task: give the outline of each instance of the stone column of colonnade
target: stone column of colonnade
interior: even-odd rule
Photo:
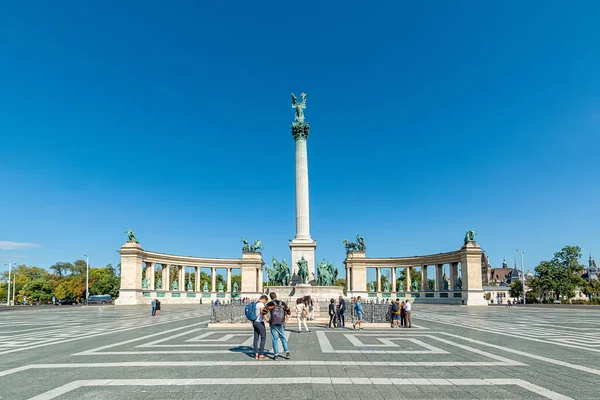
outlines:
[[[232,275],[231,268],[229,267],[227,267],[226,290],[226,292],[232,292],[232,281],[231,283]]]
[[[396,267],[393,267],[391,272],[392,282],[391,289],[393,293],[397,292],[397,288],[396,279],[397,281],[396,274]]]
[[[179,278],[178,286],[178,290],[180,291],[184,291],[186,290],[185,283],[185,266],[178,266],[178,280]]]
[[[381,269],[380,267],[376,267],[376,292],[381,292]]]
[[[405,291],[408,292],[412,292],[412,281],[411,272],[412,268],[409,266],[407,266],[406,268],[405,266],[406,285]]]
[[[154,290],[155,288],[155,277],[154,279],[155,271],[155,264],[151,262],[146,262],[146,274],[145,278],[147,279],[148,283],[148,289],[150,290]]]
[[[170,285],[169,278],[170,280],[170,275],[169,270],[170,272],[170,266],[167,264],[162,264],[162,290],[166,291],[170,290]]]
[[[436,265],[435,266],[435,291],[442,291],[443,287],[443,281],[442,277],[443,273],[443,264],[438,264]]]
[[[459,263],[455,262],[450,264],[450,275],[449,290],[457,290],[458,270],[458,264]]]
[[[216,292],[216,267],[211,267],[211,292]]]

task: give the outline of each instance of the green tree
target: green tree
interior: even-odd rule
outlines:
[[[346,279],[340,278],[339,278],[335,280],[334,286],[337,286],[346,288]]]
[[[583,293],[587,295],[589,297],[588,298],[592,299],[592,296],[598,298],[600,294],[600,280],[596,279],[591,279],[583,285],[582,289]]]
[[[42,278],[29,281],[19,292],[19,296],[27,296],[27,302],[47,302],[51,300],[52,296],[52,288],[47,280]]]
[[[515,281],[510,284],[509,289],[509,293],[510,297],[517,298],[521,298],[523,294],[523,290],[522,283],[521,281]]]
[[[62,278],[64,275],[73,269],[73,265],[70,263],[61,262],[57,262],[49,268],[54,274],[58,279]]]
[[[200,290],[203,291],[204,285],[206,282],[208,289],[208,291],[211,291],[211,279],[210,275],[202,271],[200,273]],[[240,289],[241,291],[241,287],[240,285]]]
[[[411,268],[411,292],[412,290],[412,286],[413,282],[417,282],[417,287],[421,289],[421,282],[422,276],[421,272],[417,271],[416,268]],[[403,284],[402,286],[406,292],[407,288],[406,281],[406,268],[403,268],[397,280],[397,285],[398,291],[401,286],[401,282]]]
[[[555,253],[551,261],[542,261],[535,269],[536,274],[539,279],[539,289],[544,297],[553,292],[557,299],[565,296],[569,298],[575,296],[575,288],[583,286],[583,280],[581,275],[585,268],[579,261],[581,257],[581,248],[577,246],[566,246],[560,251]]]
[[[87,270],[87,265],[86,260],[79,259],[81,260],[76,260],[73,264],[69,263],[68,266],[70,267],[70,271],[72,275],[85,275]]]

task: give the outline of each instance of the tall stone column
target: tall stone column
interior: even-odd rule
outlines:
[[[439,264],[435,266],[435,290],[440,292],[443,288],[443,264]]]
[[[211,292],[216,292],[216,267],[211,267]]]
[[[162,286],[163,290],[168,291],[170,291],[170,265],[166,264],[163,264],[162,275]]]
[[[458,264],[459,263],[455,262],[450,264],[450,280],[449,289],[451,290],[455,290],[457,289],[458,269]]]
[[[186,285],[185,278],[186,272],[185,274],[186,267],[184,266],[179,266],[179,291],[185,291],[186,289]]]
[[[258,282],[257,287],[257,292],[259,293],[263,293],[263,269],[262,267],[259,269],[257,269],[258,278],[257,281]]]
[[[392,292],[397,292],[397,288],[396,279],[397,281],[396,274],[396,267],[394,267],[390,270],[392,270],[391,275],[392,279],[392,283],[391,288],[392,288]]]
[[[154,267],[155,264],[151,262],[146,262],[146,278],[148,282],[148,289],[150,290],[154,290],[155,286],[154,277],[155,274]]]
[[[195,290],[196,292],[200,292],[201,291],[200,276],[200,267],[195,267]]]
[[[296,234],[294,238],[289,244],[291,251],[291,259],[293,272],[297,273],[297,262],[303,257],[308,263],[309,280],[315,276],[315,260],[314,255],[317,244],[310,236],[309,192],[307,150],[307,140],[310,128],[310,124],[302,119],[301,121],[296,121],[292,123],[292,132],[295,142],[295,176],[296,198]]]
[[[226,292],[230,293],[232,291],[232,287],[231,278],[232,280],[231,268],[227,268],[227,277],[226,288]]]
[[[412,284],[411,279],[412,281],[411,274],[411,269],[413,269],[409,266],[410,267],[405,267],[406,281],[406,286],[405,291],[407,292],[411,292],[412,290]]]
[[[376,290],[377,292],[381,292],[381,269],[382,268],[378,267],[376,269],[376,283],[377,285]]]
[[[427,270],[428,266],[427,265],[423,265],[422,268],[422,280],[421,284],[422,288],[421,290],[423,291],[427,291],[428,289],[428,277]]]

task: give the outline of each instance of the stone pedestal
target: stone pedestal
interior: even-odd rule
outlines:
[[[344,262],[350,274],[350,286],[347,290],[347,296],[361,296],[364,298],[368,297],[368,292],[366,287],[367,283],[367,273],[366,268],[367,268],[365,251],[349,251],[346,255],[346,259]]]
[[[474,241],[469,241],[461,247],[461,262],[462,282],[463,292],[465,295],[465,305],[483,305],[487,306],[487,301],[485,300],[482,286],[481,263],[481,256],[483,252],[478,244]]]
[[[266,286],[266,292],[270,293],[275,292],[280,300],[284,301],[292,307],[295,303],[296,299],[303,297],[308,296],[319,301],[328,301],[333,297],[337,303],[339,296],[344,296],[343,287],[337,286],[316,286],[301,284],[302,285],[290,286]]]
[[[243,252],[242,255],[241,267],[242,273],[242,278],[240,296],[254,298],[262,293],[262,284],[262,280],[259,274],[262,275],[262,271],[264,263],[262,259],[262,254],[258,252]]]
[[[315,252],[317,245],[317,243],[311,239],[306,240],[298,239],[294,239],[288,243],[291,251],[291,261],[292,275],[297,273],[297,263],[302,257],[306,260],[308,264],[309,280],[316,279],[315,262]]]
[[[143,275],[142,277],[143,250],[139,243],[135,242],[126,242],[119,251],[121,255],[121,283],[119,297],[115,300],[115,304],[120,305],[125,305],[138,304],[141,298],[142,283]]]

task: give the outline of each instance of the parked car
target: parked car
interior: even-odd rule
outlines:
[[[89,304],[110,304],[112,299],[112,295],[91,295],[88,300]]]
[[[57,302],[56,305],[76,305],[78,304],[76,300],[72,299],[62,299]]]

